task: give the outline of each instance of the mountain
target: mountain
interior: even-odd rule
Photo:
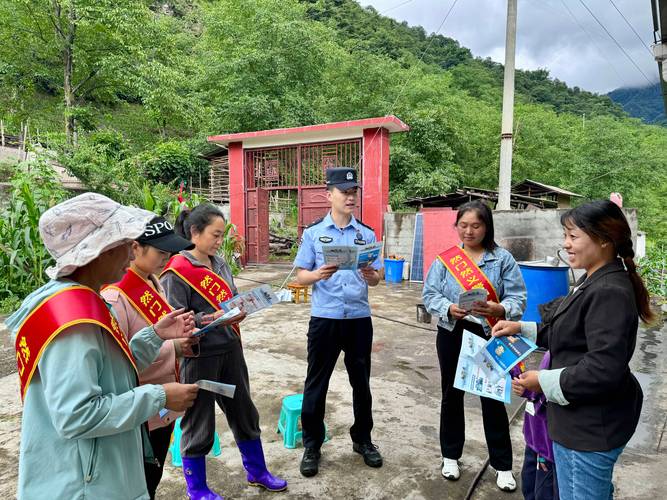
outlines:
[[[661,93],[661,87],[658,82],[653,85],[640,87],[624,87],[616,89],[607,94],[613,101],[621,105],[626,112],[631,116],[642,119],[645,123],[652,124],[659,124],[667,126],[667,115],[665,114],[664,103]]]
[[[361,50],[396,60],[408,65],[420,61],[450,71],[457,85],[476,97],[481,97],[491,87],[496,91],[486,95],[492,102],[502,95],[504,66],[488,58],[484,59],[474,56],[469,49],[461,46],[458,41],[439,34],[427,34],[422,26],[411,26],[380,14],[372,7],[363,7],[353,0],[299,0],[308,7],[307,11],[311,19],[322,22],[336,30],[340,42],[353,50]],[[569,87],[566,83],[551,77],[547,69],[517,70],[515,76],[516,95],[519,101],[543,104],[557,111],[589,116],[610,115],[617,117],[625,116],[623,109],[608,97],[574,87]]]

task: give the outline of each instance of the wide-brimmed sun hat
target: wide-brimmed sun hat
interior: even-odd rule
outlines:
[[[156,215],[152,212],[134,207],[124,206],[101,194],[88,192],[67,200],[49,209],[40,217],[39,224],[40,234],[46,248],[56,261],[55,266],[46,269],[47,275],[53,279],[66,276],[97,258],[103,253],[127,241],[135,239],[143,234],[146,226]]]

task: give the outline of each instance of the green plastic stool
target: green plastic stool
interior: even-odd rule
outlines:
[[[181,429],[180,424],[182,419],[179,417],[175,422],[171,443],[169,448],[172,458],[172,465],[176,467],[182,467],[182,458],[180,452]],[[221,454],[221,448],[218,433],[214,432],[214,442],[213,447],[209,455],[216,457]]]
[[[284,397],[282,401],[282,406],[278,424],[277,432],[283,434],[283,439],[284,447],[290,449],[296,448],[296,443],[302,441],[302,433],[300,421],[303,399],[303,394],[295,394]],[[325,423],[325,442],[328,441],[327,428]]]

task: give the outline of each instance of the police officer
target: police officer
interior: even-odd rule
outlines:
[[[368,286],[376,286],[380,279],[378,271],[381,267],[379,259],[369,266],[358,270],[338,270],[336,266],[324,264],[322,245],[364,245],[376,241],[374,230],[354,218],[353,213],[357,203],[358,189],[356,171],[351,168],[331,168],[326,170],[327,197],[332,209],[326,216],[305,229],[300,247],[294,263],[297,268],[297,281],[303,285],[313,285],[311,315],[307,337],[308,368],[305,383],[301,418],[303,433],[304,452],[300,468],[301,473],[307,477],[317,475],[321,448],[325,436],[324,419],[326,398],[329,382],[341,350],[345,353],[344,361],[353,390],[354,423],[350,429],[354,451],[362,455],[366,464],[371,467],[381,467],[383,462],[377,447],[371,442],[372,418],[372,400],[369,383],[373,332],[368,299]]]

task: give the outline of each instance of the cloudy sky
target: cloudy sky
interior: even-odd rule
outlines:
[[[622,86],[641,86],[658,80],[657,65],[648,50],[653,40],[650,0],[518,0],[517,67],[524,69],[547,68],[552,76],[575,86],[588,90],[604,93]],[[472,51],[475,56],[488,57],[502,63],[504,59],[505,27],[507,6],[506,0],[357,0],[364,6],[371,5],[382,14],[412,25],[421,25],[429,33],[435,32],[452,6],[455,5],[439,33],[457,40]],[[592,15],[598,19],[628,55],[619,48]],[[624,20],[621,13],[640,36],[641,41]]]

